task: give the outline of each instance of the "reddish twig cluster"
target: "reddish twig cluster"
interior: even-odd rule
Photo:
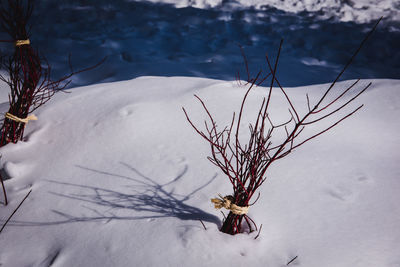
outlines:
[[[22,44],[22,40],[29,40],[29,30],[27,29],[28,21],[32,13],[33,5],[31,1],[25,6],[21,0],[14,1],[10,0],[6,3],[3,3],[3,7],[0,11],[0,18],[2,27],[10,36],[15,44],[14,54],[7,59],[3,58],[1,67],[7,70],[9,77],[0,76],[0,79],[8,84],[10,88],[9,100],[10,106],[8,113],[20,118],[26,118],[32,106],[35,107],[39,106],[41,102],[47,101],[51,96],[52,92],[45,92],[36,90],[41,77],[42,71],[40,59],[37,53],[28,43]],[[6,117],[1,130],[0,147],[10,142],[16,143],[23,135],[25,123],[16,121]]]
[[[12,40],[7,42],[14,43],[15,47],[13,54],[7,58],[2,57],[1,64],[1,68],[6,70],[8,76],[0,75],[0,79],[8,85],[10,89],[9,100],[9,110],[5,115],[1,129],[0,143],[0,147],[10,143],[15,143],[23,139],[25,126],[28,121],[37,118],[30,114],[48,101],[56,92],[64,89],[70,83],[69,78],[78,73],[92,69],[101,64],[105,59],[93,66],[79,71],[73,71],[70,61],[69,62],[71,73],[57,80],[52,80],[50,76],[51,68],[45,59],[39,55],[39,52],[30,45],[30,27],[28,23],[33,11],[34,4],[34,0],[1,0],[2,7],[0,9],[0,22],[2,27],[10,36]],[[0,176],[6,203],[7,205],[7,198],[3,182]]]
[[[353,60],[363,45],[378,25],[380,19],[362,42],[347,64],[321,97],[312,106],[307,94],[307,111],[302,115],[295,107],[292,100],[277,79],[277,68],[282,45],[281,41],[275,63],[273,67],[267,55],[266,57],[269,73],[262,79],[260,71],[255,78],[251,78],[247,68],[249,86],[243,98],[237,120],[234,112],[230,125],[221,130],[217,128],[217,124],[201,97],[195,96],[200,102],[208,117],[208,121],[205,121],[205,131],[200,130],[190,119],[185,109],[183,109],[188,121],[195,131],[209,143],[211,148],[211,156],[207,158],[222,171],[228,178],[233,188],[233,194],[224,198],[240,207],[248,207],[258,200],[259,194],[256,200],[250,205],[250,201],[266,179],[266,172],[273,162],[286,156],[307,142],[325,133],[361,109],[363,105],[357,107],[322,130],[306,137],[303,130],[310,125],[316,124],[335,114],[347,106],[362,94],[372,84],[370,83],[348,100],[343,103],[339,103],[343,98],[360,80],[356,81],[331,101],[327,97],[338,80]],[[250,133],[245,145],[239,139],[240,127],[246,101],[251,90],[257,85],[265,81],[267,77],[271,77],[268,93],[263,100],[254,123],[249,125]],[[282,124],[275,124],[269,114],[272,89],[279,89],[288,104],[290,119]],[[220,230],[225,233],[232,234],[242,233],[242,221],[246,222],[250,230],[257,229],[256,224],[246,214],[236,213],[231,209]],[[276,142],[276,134],[278,129],[282,129],[285,133],[282,139]],[[278,88],[274,88],[275,83]]]

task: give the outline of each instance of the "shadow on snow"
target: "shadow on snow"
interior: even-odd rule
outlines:
[[[51,210],[55,213],[63,217],[63,220],[48,222],[28,222],[14,221],[9,225],[20,226],[38,226],[53,225],[77,222],[107,221],[118,220],[137,220],[161,218],[177,218],[181,220],[199,220],[212,223],[220,226],[220,222],[219,218],[196,207],[185,203],[198,192],[210,184],[216,177],[216,175],[202,185],[186,195],[181,195],[174,192],[173,185],[183,178],[188,169],[187,166],[172,180],[163,184],[159,183],[155,180],[143,174],[133,167],[128,164],[121,162],[121,165],[129,169],[134,173],[136,178],[80,166],[77,167],[84,170],[110,176],[129,180],[136,183],[134,185],[130,185],[131,191],[127,193],[111,189],[98,186],[85,185],[47,180],[49,182],[71,187],[82,189],[88,193],[65,194],[54,192],[50,192],[50,194],[73,200],[77,200],[83,203],[90,204],[90,207],[84,207],[94,214],[90,216],[82,215],[74,215],[58,210]],[[132,211],[132,215],[117,215],[122,212],[124,213]],[[169,191],[168,187],[173,187]]]

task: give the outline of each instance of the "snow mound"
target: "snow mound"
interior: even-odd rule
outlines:
[[[10,205],[1,208],[0,222],[3,222],[31,187],[33,192],[1,235],[0,265],[9,267],[34,266],[283,266],[296,256],[293,266],[316,267],[325,266],[346,267],[399,266],[400,235],[399,176],[400,141],[398,133],[400,128],[400,80],[377,80],[355,105],[365,103],[365,108],[336,128],[298,150],[272,167],[261,192],[261,198],[250,210],[249,215],[259,224],[264,224],[259,238],[255,240],[256,233],[230,236],[218,232],[222,215],[210,204],[210,199],[218,194],[231,194],[229,182],[206,158],[210,148],[188,125],[181,108],[185,107],[195,122],[201,125],[206,115],[194,97],[194,93],[203,98],[221,127],[229,121],[233,111],[239,108],[245,89],[233,82],[196,78],[174,77],[141,77],[134,80],[76,88],[69,94],[59,94],[36,114],[40,119],[27,125],[26,140],[0,148],[2,166],[10,177],[5,183],[9,193]],[[295,106],[306,107],[305,93],[308,92],[311,100],[316,99],[328,84],[304,87],[288,88],[287,92],[293,97]],[[262,97],[269,89],[259,87],[250,94],[243,122],[250,121],[256,113]],[[275,107],[279,109],[286,105],[277,92],[271,97]],[[287,120],[286,112],[271,112],[272,117]],[[352,81],[338,83],[337,88],[348,86]],[[200,220],[204,222],[207,230],[203,229]]]
[[[263,0],[238,0],[234,1],[214,0],[145,0],[151,2],[172,4],[178,7],[185,7],[190,6],[198,8],[211,8],[223,6],[228,3],[231,6],[238,8],[246,8],[253,7],[259,9],[270,7],[276,8],[283,11],[297,13],[305,11],[310,12],[319,12],[322,14],[321,18],[327,18],[334,17],[343,22],[348,22],[367,23],[378,19],[382,16],[391,21],[400,21],[400,0],[349,0],[345,1],[341,0],[274,0],[267,1]]]

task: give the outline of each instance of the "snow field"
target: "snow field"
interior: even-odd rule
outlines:
[[[230,120],[233,111],[239,108],[245,89],[232,82],[186,77],[142,77],[133,80],[75,88],[71,93],[59,94],[37,113],[39,120],[28,124],[26,141],[1,148],[3,170],[10,176],[6,183],[10,199],[10,205],[2,208],[1,219],[5,219],[30,188],[33,192],[0,237],[1,244],[0,263],[6,266],[226,266],[283,266],[296,255],[293,266],[392,266],[398,266],[400,210],[398,206],[399,172],[397,165],[400,144],[398,136],[400,105],[398,92],[400,85],[397,80],[374,80],[373,85],[353,106],[364,103],[366,107],[331,131],[300,148],[271,167],[266,183],[261,187],[261,198],[250,210],[250,216],[263,227],[259,238],[254,240],[256,233],[230,236],[218,232],[222,215],[212,207],[209,199],[219,194],[231,194],[230,182],[206,159],[210,147],[190,128],[181,109],[184,105],[194,122],[200,126],[206,115],[192,94],[198,94],[206,103],[221,127]],[[305,92],[309,92],[311,100],[316,99],[327,85],[287,88],[296,106],[305,108]],[[243,129],[256,112],[261,98],[268,89],[259,87],[250,94],[244,119]],[[270,115],[278,120],[286,120],[285,103],[276,90],[272,99],[274,105]],[[350,80],[338,84],[338,89],[350,84]],[[323,129],[324,124],[309,130]],[[207,228],[205,231],[199,221],[203,221]],[[369,82],[362,80],[361,87]]]

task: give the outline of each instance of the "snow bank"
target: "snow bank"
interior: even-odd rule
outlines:
[[[178,7],[185,7],[190,6],[200,8],[208,8],[224,6],[228,4],[235,7],[246,8],[253,7],[259,9],[270,7],[276,8],[283,11],[297,13],[305,11],[310,12],[318,12],[322,14],[321,18],[328,18],[333,17],[343,22],[348,22],[367,23],[378,19],[382,16],[389,20],[399,22],[400,20],[400,0],[351,0],[347,1],[337,0],[271,0],[267,1],[263,0],[239,0],[235,1],[213,0],[145,0],[156,3],[164,3],[173,4]]]
[[[245,88],[230,82],[206,79],[177,77],[143,77],[134,80],[77,88],[68,94],[59,94],[38,112],[39,120],[28,124],[26,140],[0,149],[2,166],[10,178],[6,181],[10,202],[9,206],[1,208],[1,223],[9,215],[30,188],[34,190],[0,237],[0,265],[9,267],[34,266],[285,266],[288,261],[298,255],[292,266],[317,267],[325,266],[346,267],[388,267],[399,266],[400,235],[399,178],[400,139],[398,134],[400,127],[400,80],[377,80],[355,105],[363,102],[366,107],[332,131],[311,142],[276,164],[270,171],[259,201],[250,210],[250,216],[263,227],[259,238],[254,240],[256,233],[228,236],[218,231],[222,215],[210,204],[210,199],[218,194],[230,194],[231,189],[227,180],[206,158],[210,148],[188,125],[181,108],[185,106],[194,122],[201,124],[206,115],[193,96],[194,92],[205,100],[221,127],[230,120],[232,112],[239,107]],[[311,100],[315,99],[327,85],[288,88],[288,93],[295,99],[294,104],[303,108],[306,104],[305,92],[309,93]],[[257,88],[250,95],[243,122],[252,119],[267,88]],[[270,115],[280,120],[287,120],[286,112],[275,112],[286,105],[276,91],[271,98],[277,110]],[[348,81],[337,84],[338,88],[348,85]],[[208,229],[204,230],[199,220],[203,221]]]

